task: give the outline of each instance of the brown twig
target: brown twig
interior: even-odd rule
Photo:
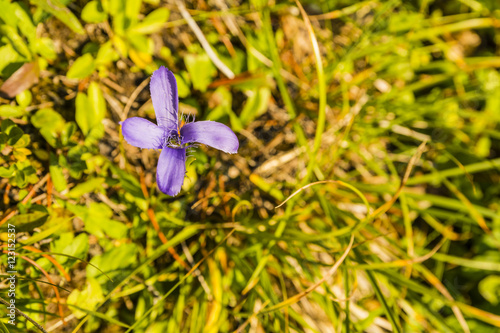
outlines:
[[[231,79],[235,77],[234,73],[219,59],[217,55],[213,50],[203,33],[195,21],[191,16],[184,5],[183,1],[177,0],[175,1],[179,10],[184,19],[186,20],[189,26],[195,35],[210,59],[217,68],[227,77]]]
[[[152,208],[148,208],[148,209],[147,213],[154,228],[158,234],[158,236],[162,242],[164,244],[168,243],[168,240],[164,234],[160,229],[159,225],[156,219],[154,212]],[[169,252],[173,257],[181,266],[187,270],[191,269],[190,268],[185,261],[181,258],[180,257],[173,247],[169,247],[168,250]]]
[[[52,180],[49,173],[49,176],[47,180],[46,195],[47,193],[47,207],[50,207],[52,202],[52,198],[53,186]]]
[[[324,277],[305,290],[296,295],[293,296],[284,301],[262,311],[264,313],[275,311],[283,307],[291,305],[297,302],[301,299],[309,294],[334,275],[337,270],[348,255],[354,243],[354,235],[352,235],[349,243],[346,249],[342,255],[337,261],[324,276]]]
[[[55,283],[54,282],[48,273],[41,266],[31,259],[24,256],[20,256],[20,258],[28,262],[40,270],[45,276],[50,283],[51,283],[55,293],[58,308],[61,319],[65,318],[64,317],[63,308],[62,310],[60,295]]]
[[[41,255],[47,259],[55,265],[62,274],[63,274],[67,281],[71,281],[71,277],[69,275],[62,266],[56,259],[51,256],[47,254],[43,254],[41,250],[38,249],[31,246],[23,246],[24,249],[37,253],[42,253]]]
[[[123,121],[126,119],[132,105],[142,90],[146,87],[150,80],[150,77],[147,77],[146,79],[142,81],[140,85],[136,87],[136,88],[130,96],[127,102],[123,112],[121,116],[121,121]]]
[[[21,204],[26,204],[34,195],[38,189],[42,186],[43,186],[50,176],[50,174],[46,174],[35,186],[33,186],[28,194],[22,201]],[[6,212],[6,213],[2,218],[0,221],[0,226],[2,225],[15,215],[18,211],[16,207],[11,210]]]
[[[147,213],[150,220],[162,243],[165,244],[169,242],[165,235],[161,230],[156,218],[153,208],[148,208]],[[181,257],[178,254],[173,247],[169,247],[168,250],[173,257],[181,266],[187,270],[191,269]],[[141,171],[140,178],[141,189],[146,199],[150,198],[146,188],[144,175]]]

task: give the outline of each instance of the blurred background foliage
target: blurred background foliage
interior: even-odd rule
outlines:
[[[496,0],[406,1],[266,1],[60,0],[0,1],[0,110],[1,240],[7,241],[7,224],[16,225],[18,260],[17,307],[51,332],[366,332],[498,332],[500,325],[500,126],[500,4]],[[148,87],[150,74],[163,64],[176,74],[182,114],[226,123],[239,135],[240,153],[230,156],[208,148],[198,149],[189,160],[183,192],[173,199],[158,191],[155,181],[157,151],[137,149],[123,142],[119,122],[133,115],[155,120]],[[16,328],[7,324],[0,329],[10,332],[37,332],[35,326],[18,316]],[[283,205],[275,208],[295,191],[317,180]],[[2,280],[2,298],[6,298],[7,282]],[[7,255],[1,259],[5,276]]]

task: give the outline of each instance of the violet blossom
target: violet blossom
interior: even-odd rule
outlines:
[[[201,143],[231,154],[236,153],[239,147],[238,139],[232,130],[227,126],[221,123],[212,121],[201,121],[182,124],[179,118],[178,109],[178,96],[176,79],[173,72],[162,66],[153,73],[150,84],[151,97],[157,120],[157,125],[143,118],[133,117],[121,122],[123,136],[128,143],[139,148],[161,149],[157,167],[157,182],[159,189],[164,193],[175,197],[180,191],[184,180],[186,169],[186,151],[197,143]]]

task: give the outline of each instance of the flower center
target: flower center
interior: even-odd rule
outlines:
[[[182,145],[180,136],[176,133],[172,133],[166,137],[165,141],[165,145],[170,148],[182,148],[183,145]]]

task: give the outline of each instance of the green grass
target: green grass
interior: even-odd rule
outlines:
[[[17,261],[17,309],[51,332],[497,332],[500,326],[500,145],[499,6],[492,1],[405,2],[401,1],[329,2],[186,2],[192,21],[171,2],[135,1],[60,1],[49,7],[42,1],[4,2],[0,16],[0,148],[1,240],[7,245],[10,225],[15,225]],[[184,188],[176,198],[161,193],[156,186],[157,151],[136,149],[124,142],[119,122],[130,116],[155,120],[146,80],[162,64],[177,75],[181,112],[224,123],[236,131],[240,142],[239,154],[229,155],[201,146],[189,160]],[[39,332],[33,324],[18,314],[15,327],[8,323],[7,310],[2,304],[2,332]],[[207,54],[191,27],[195,21],[216,56],[236,77],[229,80]],[[3,253],[0,272],[6,279],[9,256]],[[7,279],[2,281],[1,298],[9,302]]]

